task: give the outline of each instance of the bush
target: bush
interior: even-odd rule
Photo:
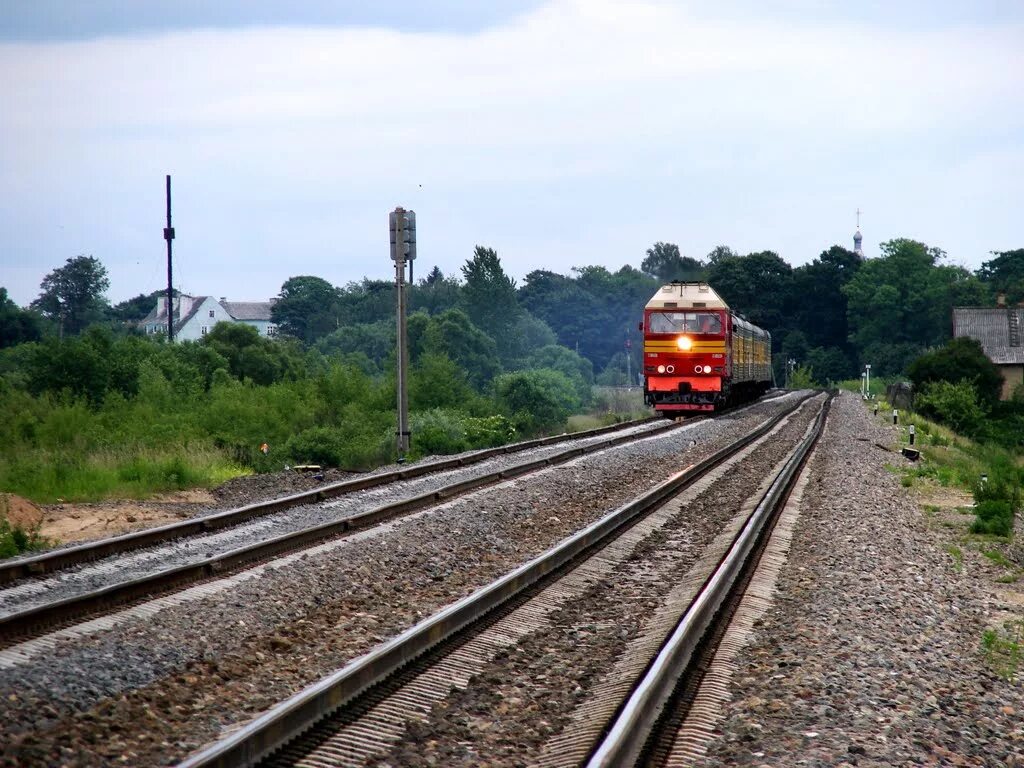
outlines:
[[[1003,384],[1002,376],[997,366],[988,359],[978,341],[969,337],[952,338],[944,347],[921,355],[909,365],[908,374],[916,389],[921,390],[940,381],[949,384],[966,382],[974,387],[977,399],[989,408],[999,400]]]
[[[569,415],[580,406],[573,382],[561,372],[548,369],[530,370],[501,375],[495,381],[495,394],[499,406],[520,432],[528,434],[554,429],[564,424]]]
[[[933,417],[949,426],[958,433],[970,436],[976,434],[983,425],[985,417],[985,411],[979,403],[976,389],[969,381],[963,380],[956,383],[945,381],[935,381],[924,385],[922,390],[915,399],[915,406],[922,414]]]
[[[289,438],[285,446],[285,452],[296,464],[303,464],[308,463],[334,467],[341,466],[345,452],[344,441],[338,429],[327,427],[313,427]]]
[[[464,415],[459,412],[437,408],[426,411],[412,414],[410,421],[412,445],[418,455],[457,453],[468,449],[469,445],[464,424]]]
[[[1009,501],[986,500],[979,503],[975,506],[976,519],[971,527],[971,533],[990,534],[1005,537],[1009,536],[1013,528],[1014,516],[1013,508]]]

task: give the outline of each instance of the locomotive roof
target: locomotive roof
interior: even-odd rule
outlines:
[[[706,282],[674,282],[661,287],[646,305],[646,309],[729,309],[728,305],[722,299]]]

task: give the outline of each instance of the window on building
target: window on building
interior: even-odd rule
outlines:
[[[208,330],[207,326],[202,326],[201,329],[201,335],[206,335]]]
[[[267,336],[277,336],[277,326],[273,324],[268,324],[267,329]]]
[[[211,309],[210,311],[209,309],[209,317],[212,318],[215,316],[215,311]]]

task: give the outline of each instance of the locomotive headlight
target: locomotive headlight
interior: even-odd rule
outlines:
[[[704,366],[703,367],[703,373],[708,374],[711,372],[711,366],[707,365],[706,365]]]
[[[657,368],[657,372],[660,373],[665,373],[665,366],[663,365],[658,365]]]
[[[680,336],[677,340],[677,344],[679,349],[683,351],[689,351],[692,347],[692,340],[688,337],[684,336]]]

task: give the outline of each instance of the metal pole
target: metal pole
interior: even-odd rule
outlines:
[[[870,371],[871,367],[870,363],[865,365],[866,387],[866,396],[870,398]]]
[[[396,217],[396,233],[395,254],[397,303],[397,354],[396,359],[397,377],[397,408],[398,412],[397,447],[399,458],[403,458],[409,449],[407,382],[408,353],[406,337],[405,270],[404,236],[405,220],[405,210],[399,207],[395,209]]]
[[[167,245],[167,337],[169,342],[173,342],[173,299],[172,276],[172,244],[175,234],[172,226],[171,209],[171,177],[168,173],[166,177],[166,227],[163,232]]]

